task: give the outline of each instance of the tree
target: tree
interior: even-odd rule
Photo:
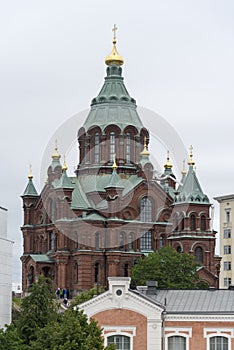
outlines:
[[[81,311],[72,307],[64,312],[58,312],[58,305],[54,299],[54,295],[51,291],[49,280],[39,276],[38,283],[34,283],[30,291],[30,295],[24,298],[21,305],[21,311],[17,319],[8,326],[5,331],[0,330],[0,350],[39,350],[43,349],[52,350],[104,350],[102,332],[96,321],[92,320],[88,321],[87,316]],[[111,350],[116,347],[107,346],[105,350]]]
[[[139,259],[134,267],[133,267],[131,272],[132,282],[137,285],[145,285],[147,280],[157,280],[159,288],[169,288],[174,289],[178,288],[185,289],[197,289],[202,288],[203,284],[198,275],[197,270],[198,265],[194,262],[194,257],[186,253],[179,253],[174,249],[170,247],[163,247],[158,251],[150,254],[146,257]]]
[[[39,332],[37,340],[31,343],[31,348],[29,349],[36,350],[46,349],[61,350],[78,350],[87,350],[91,349],[96,350],[103,350],[103,340],[101,335],[102,333],[101,328],[99,328],[96,321],[92,320],[88,322],[87,317],[83,312],[72,308],[65,311],[58,322],[54,322],[49,324],[45,327]]]

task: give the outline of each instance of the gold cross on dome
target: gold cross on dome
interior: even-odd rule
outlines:
[[[112,30],[114,33],[114,39],[113,39],[115,42],[116,38],[116,32],[118,28],[117,29],[116,24],[114,24],[114,28]]]

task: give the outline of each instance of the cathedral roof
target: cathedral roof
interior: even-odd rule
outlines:
[[[23,196],[38,196],[38,194],[35,187],[33,183],[33,177],[31,168],[31,164],[30,167],[30,174],[29,172],[28,178],[29,180],[27,185],[24,191]]]
[[[112,52],[106,59],[105,62],[107,65],[107,76],[105,77],[105,81],[97,97],[94,98],[91,103],[91,109],[83,126],[87,130],[92,126],[98,125],[103,131],[107,125],[113,124],[119,126],[122,131],[127,125],[134,125],[139,131],[144,127],[137,112],[135,99],[130,96],[125,86],[122,75],[122,70],[121,66],[123,63],[123,59],[118,53],[116,47],[116,37],[114,33],[113,47]]]
[[[207,195],[205,195],[201,187],[193,167],[194,166],[190,165],[188,173],[184,179],[183,184],[179,187],[178,192],[179,192],[177,196],[175,198],[175,202],[179,202],[196,203],[209,203],[209,199],[208,199]]]

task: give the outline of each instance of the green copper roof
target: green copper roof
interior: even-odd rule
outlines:
[[[33,183],[32,178],[29,178],[29,180],[25,190],[23,194],[23,196],[38,196],[38,194]]]
[[[44,254],[30,254],[30,256],[35,262],[50,263],[54,263],[54,259],[50,258],[48,255]]]
[[[184,180],[183,184],[179,187],[178,191],[179,191],[178,195],[175,198],[175,202],[183,202],[200,204],[209,203],[209,200],[207,196],[203,192],[200,185],[192,165],[191,167],[190,165],[188,173]]]
[[[109,184],[106,187],[105,185],[105,189],[112,188],[124,188],[123,185],[120,184],[121,180],[121,179],[116,170],[117,169],[113,169]]]
[[[63,171],[62,175],[61,175],[60,179],[55,179],[52,184],[53,184],[54,188],[58,188],[71,189],[69,188],[73,189],[74,188],[74,184],[72,184],[71,180],[67,175],[66,171]]]
[[[83,126],[87,131],[91,126],[97,125],[103,130],[107,125],[114,124],[119,126],[122,131],[127,125],[133,125],[139,130],[143,129],[143,125],[137,112],[136,107],[136,103],[134,99],[130,96],[124,84],[123,79],[121,75],[122,71],[122,67],[113,65],[107,67],[107,75],[103,86],[97,97],[93,99],[91,105],[91,109],[85,122]]]

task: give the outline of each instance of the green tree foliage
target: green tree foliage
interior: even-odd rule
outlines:
[[[72,305],[74,305],[72,306],[78,305],[91,299],[95,296],[104,292],[104,288],[99,286],[99,288],[95,287],[91,288],[90,290],[84,291],[79,294],[76,296],[74,301]]]
[[[194,262],[194,257],[188,254],[184,253],[179,253],[174,249],[170,247],[163,247],[158,251],[154,253],[150,253],[147,257],[140,258],[136,264],[132,269],[131,275],[133,284],[134,283],[137,285],[145,285],[147,280],[157,280],[159,288],[184,289],[197,289],[204,288],[204,284],[199,278],[197,271],[198,265]]]
[[[92,320],[89,323],[86,315],[81,311],[72,307],[63,313],[58,313],[57,303],[53,298],[53,294],[50,290],[50,284],[48,280],[41,276],[37,283],[33,285],[30,291],[30,295],[23,299],[21,306],[21,311],[17,319],[8,326],[5,331],[0,330],[0,350],[39,350],[43,349],[52,350],[104,350],[102,332],[96,321]],[[109,350],[116,349],[113,346],[109,346],[104,349]]]
[[[34,350],[48,349],[59,350],[68,350],[66,349],[75,350],[87,350],[92,349],[99,350],[103,350],[103,340],[101,336],[101,330],[97,325],[96,321],[92,320],[88,323],[87,316],[82,312],[71,308],[66,311],[60,318],[59,322],[55,322],[51,323],[44,327],[38,335],[38,339],[31,343],[31,349]]]

